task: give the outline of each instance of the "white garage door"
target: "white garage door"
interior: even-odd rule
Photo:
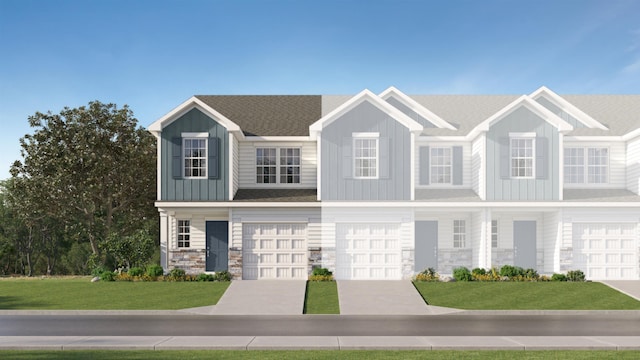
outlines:
[[[573,224],[574,267],[584,271],[587,279],[594,280],[639,279],[638,250],[636,224],[630,223],[618,223],[616,224]]]
[[[243,279],[307,279],[307,255],[306,224],[243,224]]]
[[[401,279],[401,253],[400,226],[396,224],[337,224],[336,233],[336,280],[394,280]]]

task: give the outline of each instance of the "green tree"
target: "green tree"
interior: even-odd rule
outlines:
[[[44,235],[41,244],[49,248],[49,253],[54,253],[55,239],[59,239],[61,231],[52,225],[62,225],[64,236],[75,242],[89,242],[93,255],[105,260],[100,245],[111,233],[127,237],[150,221],[155,223],[157,216],[153,203],[156,197],[156,154],[154,137],[144,129],[137,126],[137,120],[129,108],[94,101],[85,106],[74,108],[65,107],[59,114],[37,112],[28,118],[30,126],[35,129],[33,134],[27,134],[20,140],[22,160],[15,161],[11,168],[12,179],[8,191],[12,206],[26,224],[38,225]]]

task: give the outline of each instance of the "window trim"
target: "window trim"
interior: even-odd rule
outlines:
[[[563,184],[568,186],[595,185],[597,186],[610,184],[610,177],[611,149],[607,146],[568,146],[564,148],[563,167],[564,176],[563,180]],[[566,155],[568,149],[579,149],[582,155],[583,162],[582,167],[582,182],[567,182],[567,168]],[[606,165],[594,165],[589,163],[589,158],[588,153],[590,149],[599,150],[606,149],[607,153]],[[589,168],[593,166],[606,166],[606,178],[604,182],[589,182]],[[577,166],[570,165],[573,167],[579,167]]]
[[[186,249],[190,248],[191,223],[191,219],[177,219],[176,224],[176,248],[181,249]],[[183,236],[182,240],[179,238]]]
[[[466,223],[466,219],[453,219],[452,232],[453,248],[460,249],[466,248],[466,234],[467,230]],[[457,231],[455,230],[462,228],[462,232]],[[456,235],[460,237],[456,241]]]
[[[509,178],[512,179],[524,180],[529,179],[536,179],[536,133],[509,133]],[[513,162],[514,158],[512,153],[513,149],[513,140],[527,140],[531,141],[531,176],[515,176],[513,173]],[[515,159],[522,159],[526,160],[530,157],[519,157]]]
[[[453,185],[453,146],[436,146],[434,147],[429,147],[429,185],[436,185],[434,186],[443,185]],[[434,165],[433,156],[433,150],[437,150],[440,149],[449,150],[449,165]],[[449,167],[449,182],[434,182],[433,179],[434,170],[434,166],[441,168]]]
[[[364,180],[371,179],[380,179],[380,144],[379,139],[380,137],[379,133],[367,132],[362,133],[352,133],[352,169],[353,167],[352,175],[354,179]],[[376,153],[375,160],[375,176],[357,176],[357,160],[360,159],[372,159],[372,157],[356,157],[356,151],[358,142],[364,140],[374,140]]]
[[[302,184],[302,147],[300,146],[254,146],[254,184],[261,186],[266,186],[278,184],[293,186],[297,186]],[[257,165],[257,151],[260,149],[264,150],[267,149],[274,149],[275,151],[275,174],[275,182],[261,183],[257,181],[258,176],[257,170],[258,166],[265,167],[265,165]],[[280,157],[281,159],[281,150],[294,149],[298,150],[299,164],[297,165],[293,165],[281,164]],[[299,172],[297,175],[300,181],[296,182],[281,182],[281,167],[299,167]]]
[[[206,132],[182,132],[181,135],[181,171],[183,179],[207,179],[209,174],[209,143],[208,139],[210,134]],[[195,158],[196,157],[185,157],[185,140],[204,140],[204,152],[203,156]],[[204,168],[203,175],[197,176],[187,175],[187,167],[185,161],[188,159],[199,159],[204,162]]]

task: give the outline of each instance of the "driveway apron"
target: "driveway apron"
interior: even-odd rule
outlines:
[[[233,281],[219,301],[213,308],[211,314],[222,315],[300,315],[303,311],[306,286],[306,280],[244,280],[240,281]]]
[[[601,281],[606,285],[627,295],[640,301],[640,280],[610,280],[606,281]]]
[[[420,294],[409,280],[392,281],[358,280],[337,281],[340,310],[340,315],[425,315],[456,312],[460,310],[454,309],[450,309],[426,305]]]

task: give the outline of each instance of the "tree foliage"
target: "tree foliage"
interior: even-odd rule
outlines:
[[[79,244],[88,243],[93,256],[104,262],[110,254],[102,252],[102,243],[106,241],[109,234],[126,238],[145,226],[147,221],[156,224],[157,214],[153,206],[156,190],[156,154],[154,137],[144,129],[137,126],[137,121],[129,108],[94,101],[85,106],[74,108],[65,107],[59,114],[37,112],[29,118],[29,123],[35,132],[26,135],[20,140],[22,160],[15,161],[11,168],[12,177],[6,186],[8,205],[23,224],[28,234],[30,228],[41,253],[47,256],[51,267],[55,266],[55,259],[64,258],[59,252],[61,244],[68,251],[73,243]],[[81,247],[75,246],[74,253],[82,254]]]

